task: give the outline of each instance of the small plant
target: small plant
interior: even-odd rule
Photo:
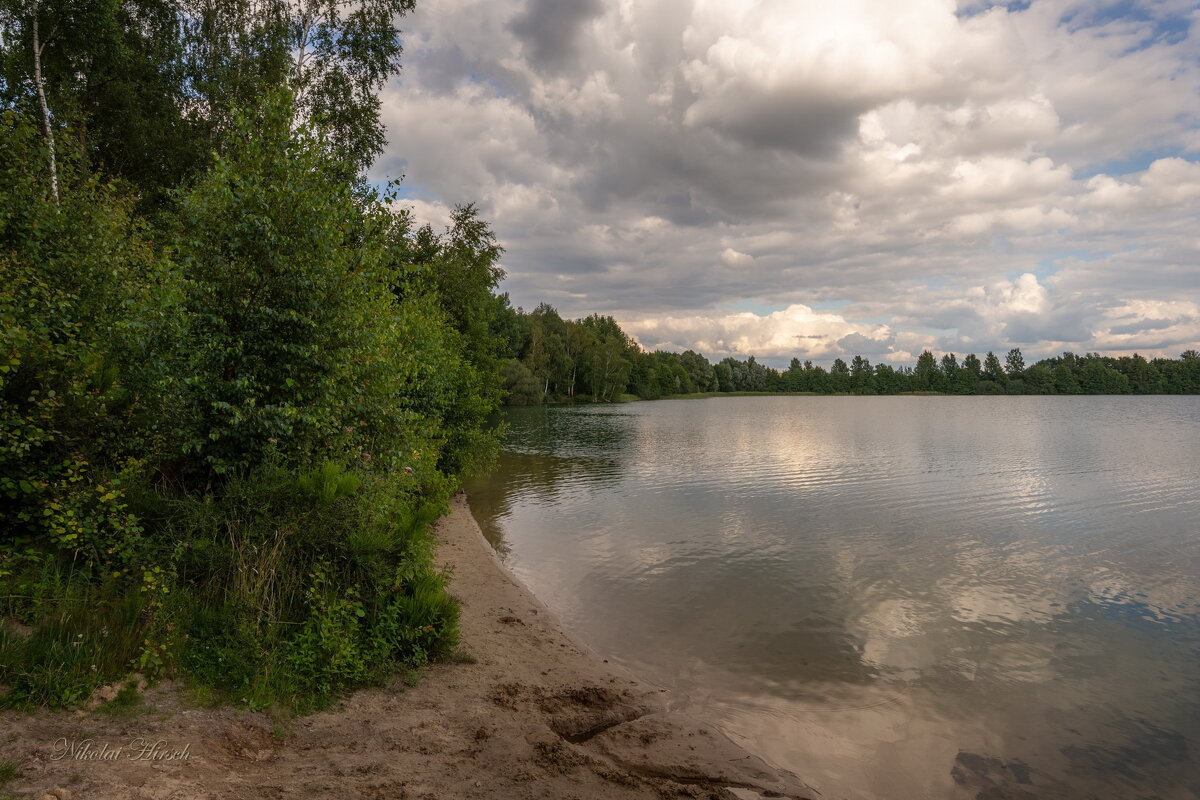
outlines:
[[[8,783],[15,779],[19,774],[19,767],[15,762],[9,761],[0,761],[0,788],[2,788]]]
[[[113,699],[100,706],[98,711],[114,717],[127,717],[136,715],[148,709],[145,704],[144,699],[139,692],[137,681],[131,680],[122,687]]]
[[[479,663],[473,655],[461,648],[455,650],[448,660],[452,663],[458,664],[473,665]]]
[[[320,467],[302,474],[298,479],[298,485],[321,506],[327,506],[339,499],[354,494],[362,486],[362,480],[356,473],[345,471],[341,465],[331,461],[326,461]]]

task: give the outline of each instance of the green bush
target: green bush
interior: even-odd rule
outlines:
[[[176,197],[175,211],[153,232],[132,214],[132,199],[63,163],[62,204],[51,200],[41,173],[40,138],[26,120],[9,113],[0,129],[0,176],[13,188],[0,202],[0,577],[0,684],[10,687],[0,704],[73,706],[134,669],[152,677],[178,675],[248,705],[318,706],[339,692],[452,653],[457,635],[457,609],[434,565],[429,530],[464,471],[487,462],[496,439],[483,422],[496,405],[496,375],[490,373],[477,319],[461,331],[436,292],[404,277],[413,274],[410,221],[342,180],[320,135],[296,129],[289,97],[281,91],[238,122],[211,169]],[[476,269],[489,292],[496,274]]]
[[[177,281],[168,263],[152,251],[130,210],[130,203],[111,189],[63,165],[63,203],[55,204],[31,164],[42,164],[35,130],[17,114],[0,116],[0,178],[7,188],[0,196],[0,516],[5,522],[0,538],[0,575],[15,568],[14,559],[64,557],[94,565],[104,561],[122,571],[134,568],[143,553],[141,524],[125,507],[125,488],[146,477],[147,454],[165,446],[167,406],[162,402]]]

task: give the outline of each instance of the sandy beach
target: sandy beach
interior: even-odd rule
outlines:
[[[193,707],[178,686],[168,683],[145,690],[145,711],[119,717],[99,711],[0,713],[0,760],[15,763],[20,771],[2,790],[18,797],[183,800],[283,797],[435,799],[474,798],[698,798],[817,797],[801,780],[750,755],[703,721],[672,711],[668,694],[614,667],[567,635],[543,606],[506,569],[485,541],[462,496],[453,499],[451,513],[438,523],[438,560],[452,575],[451,590],[462,606],[460,654],[453,662],[426,667],[413,687],[398,678],[389,685],[354,693],[324,712],[282,721],[260,712]]]

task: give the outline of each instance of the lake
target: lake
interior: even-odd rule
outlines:
[[[747,748],[800,775],[827,797],[891,800],[922,798],[1200,798],[1200,397],[782,397],[641,402],[619,405],[513,409],[498,469],[468,487],[473,513],[510,568],[586,644],[643,678],[672,690],[680,705],[715,723]]]

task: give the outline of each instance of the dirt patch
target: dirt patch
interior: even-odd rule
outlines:
[[[608,710],[621,703],[624,699],[630,697],[628,692],[621,694],[610,688],[598,686],[586,686],[563,690],[541,701],[541,705],[543,712],[552,713],[574,707],[592,710]]]
[[[271,760],[276,754],[276,740],[270,731],[253,721],[236,720],[228,724],[222,748],[234,758],[257,762]]]

